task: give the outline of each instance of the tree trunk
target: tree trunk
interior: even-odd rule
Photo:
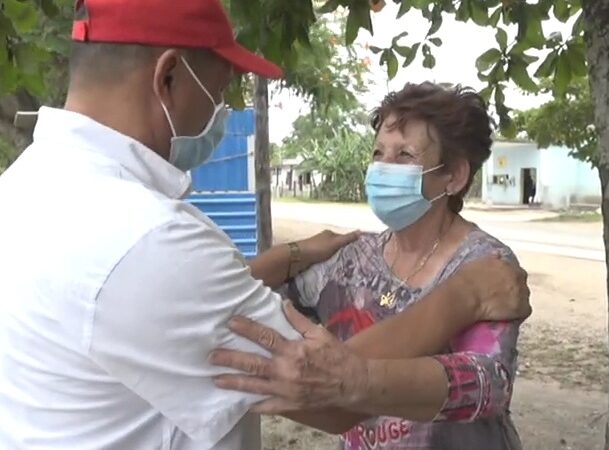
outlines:
[[[599,137],[600,152],[599,174],[601,182],[602,196],[602,204],[604,231],[604,240],[606,255],[606,264],[609,263],[609,32],[608,28],[609,20],[609,0],[583,0],[583,11],[586,28],[586,39],[590,86],[595,105],[595,123]],[[606,425],[605,450],[609,450],[609,420]],[[606,284],[609,293],[609,277]]]
[[[266,79],[260,77],[256,77],[254,102],[256,114],[255,164],[257,211],[258,247],[259,252],[265,251],[272,246],[271,186],[270,163],[269,127],[268,116],[268,83]]]

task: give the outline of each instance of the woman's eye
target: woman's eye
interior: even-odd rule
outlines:
[[[373,151],[373,155],[372,155],[374,159],[375,159],[382,156],[382,155],[381,151],[377,149]]]

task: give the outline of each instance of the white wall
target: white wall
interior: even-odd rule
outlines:
[[[541,185],[538,189],[545,206],[553,208],[569,208],[572,204],[593,203],[599,200],[601,191],[598,171],[588,164],[570,157],[566,148],[553,146],[547,149],[540,150],[541,164],[542,169],[540,173]]]
[[[540,194],[539,183],[539,178],[540,156],[535,144],[529,143],[520,143],[496,142],[493,147],[491,156],[483,168],[483,201],[490,204],[507,205],[517,205],[522,203],[522,168],[535,168],[538,172],[537,180],[538,184],[537,193]],[[505,175],[509,176],[510,182],[506,185],[501,185],[493,184],[493,175]],[[505,162],[505,167],[501,167],[501,162]]]

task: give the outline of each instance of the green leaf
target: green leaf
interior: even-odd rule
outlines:
[[[63,55],[68,55],[70,47],[70,41],[64,36],[48,35],[43,42],[45,49],[49,52],[55,53]]]
[[[506,31],[500,28],[497,31],[496,36],[496,40],[500,47],[501,51],[505,51],[507,48],[508,40],[508,36]]]
[[[558,54],[556,51],[553,51],[548,54],[546,58],[543,62],[538,68],[535,73],[534,76],[538,78],[546,78],[551,76],[555,72],[556,66],[556,61]]]
[[[0,72],[2,72],[4,65],[8,65],[9,61],[8,56],[8,51],[7,46],[3,44],[4,45],[0,45]]]
[[[232,108],[237,110],[241,110],[245,108],[245,100],[243,94],[243,90],[242,86],[243,80],[244,75],[240,75],[242,76],[235,77],[224,94],[225,100],[228,105]]]
[[[569,57],[566,51],[563,51],[558,57],[556,70],[554,78],[554,87],[556,96],[561,97],[565,94],[570,83],[572,79],[572,72],[571,68],[569,64]]]
[[[47,17],[53,19],[57,17],[60,12],[59,7],[55,4],[54,0],[40,0],[40,5],[43,12]]]
[[[20,33],[27,33],[35,29],[38,23],[38,15],[35,7],[31,3],[15,0],[4,0],[3,9],[4,13],[12,22],[16,30]]]
[[[569,3],[565,0],[555,0],[553,8],[554,15],[560,22],[564,23],[570,18],[571,14],[571,9]]]
[[[489,75],[491,80],[497,83],[503,81],[507,81],[507,75],[505,70],[503,61],[499,61],[494,67]]]
[[[389,79],[393,79],[396,75],[398,71],[399,65],[398,60],[394,52],[390,50],[387,59],[387,71]]]
[[[524,41],[530,46],[534,48],[541,49],[545,45],[546,41],[543,32],[542,23],[540,19],[531,15],[526,18],[526,32],[524,37]]]
[[[400,18],[408,12],[410,11],[411,7],[411,3],[407,0],[402,0],[400,6],[399,10],[397,14],[397,18]]]
[[[428,39],[430,42],[437,47],[441,46],[442,45],[442,41],[441,38],[436,37]]]
[[[420,10],[427,9],[430,4],[431,4],[433,0],[410,0],[410,4],[411,3],[413,7]]]
[[[480,91],[479,94],[487,104],[490,102],[490,99],[495,88],[493,85],[489,85]]]
[[[585,29],[585,24],[584,17],[582,12],[580,12],[580,13],[573,25],[572,30],[572,36],[575,37],[581,36],[584,33]]]
[[[406,67],[410,65],[415,59],[417,55],[418,51],[420,47],[420,43],[415,43],[417,44],[413,45],[408,54],[401,56],[404,56],[405,60],[402,66],[402,67]]]
[[[393,47],[393,49],[396,53],[405,58],[407,58],[411,55],[412,51],[411,47],[405,46],[397,46]]]
[[[478,79],[483,82],[487,83],[491,83],[491,78],[492,80],[491,74],[486,74],[482,72],[478,72],[477,75]]]
[[[377,54],[384,50],[384,49],[381,48],[376,46],[370,46],[369,49],[375,54]]]
[[[360,3],[356,6],[350,8],[346,26],[346,43],[349,47],[356,40],[360,28],[364,28],[373,34],[373,30],[369,7],[367,3]]]
[[[587,67],[586,51],[583,44],[584,43],[578,43],[571,41],[567,46],[567,53],[569,61],[569,65],[573,73],[577,77],[584,77],[588,74]]]
[[[43,75],[40,73],[30,73],[26,74],[21,74],[20,79],[20,86],[24,88],[31,94],[36,97],[43,97],[45,94],[46,88]]]
[[[319,12],[319,13],[324,14],[334,12],[340,5],[340,1],[338,0],[328,0],[324,5],[320,7]]]
[[[489,19],[489,25],[493,27],[497,27],[498,24],[502,14],[502,7],[498,7],[492,14]]]
[[[488,7],[481,2],[477,1],[469,1],[470,8],[471,18],[477,25],[482,26],[487,26],[489,22]]]
[[[350,9],[346,25],[346,45],[352,45],[356,39],[358,35],[359,29],[362,25],[361,18],[358,13],[357,9]]]
[[[392,43],[393,46],[396,46],[400,39],[408,35],[409,33],[406,31],[403,32],[393,38]]]
[[[502,54],[499,50],[495,48],[491,48],[481,55],[476,61],[476,66],[479,72],[483,72],[487,70],[497,63],[501,58]]]
[[[509,115],[504,116],[500,117],[500,129],[502,136],[508,139],[512,139],[516,137],[517,131],[516,125]]]
[[[539,60],[540,59],[536,56],[531,55],[524,53],[523,52],[520,56],[520,59],[527,65],[529,65]]]
[[[40,72],[40,64],[47,60],[47,54],[36,47],[32,44],[18,44],[13,48],[17,67],[25,74],[36,74]]]
[[[443,19],[441,10],[439,14],[432,14],[431,25],[427,33],[427,37],[435,34],[441,27],[443,23]]]
[[[464,22],[468,21],[470,18],[470,14],[469,1],[471,0],[462,0],[459,7],[456,12],[455,15],[456,20]]]
[[[10,65],[4,65],[0,71],[0,92],[7,93],[12,93],[17,89],[18,85],[18,74],[16,69],[13,65],[9,64]]]
[[[513,58],[510,62],[508,69],[508,74],[513,81],[521,88],[526,91],[533,92],[538,92],[538,87],[529,75],[527,69],[528,65],[520,59],[515,59]]]
[[[494,99],[495,105],[499,105],[502,107],[505,103],[505,96],[503,88],[501,86],[497,86],[495,93]]]
[[[432,69],[435,67],[436,63],[436,58],[430,53],[426,55],[425,56],[423,62],[423,67],[424,67],[428,69]]]

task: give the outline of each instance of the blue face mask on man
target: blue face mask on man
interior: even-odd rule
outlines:
[[[185,66],[195,81],[214,105],[214,111],[207,124],[197,136],[177,136],[176,130],[168,111],[165,105],[161,102],[162,107],[164,111],[172,132],[171,144],[169,158],[169,162],[177,168],[185,172],[195,168],[204,163],[218,146],[224,135],[226,120],[228,116],[228,112],[223,101],[217,105],[212,96],[196,75],[186,60],[182,56],[182,61]]]
[[[379,162],[373,162],[368,169],[366,179],[366,189],[369,205],[377,217],[393,231],[399,231],[413,224],[426,214],[431,207],[433,202],[447,195],[445,192],[430,200],[426,199],[422,193],[422,187],[423,175],[437,170],[444,165],[439,165],[426,171],[419,165],[396,164]]]

